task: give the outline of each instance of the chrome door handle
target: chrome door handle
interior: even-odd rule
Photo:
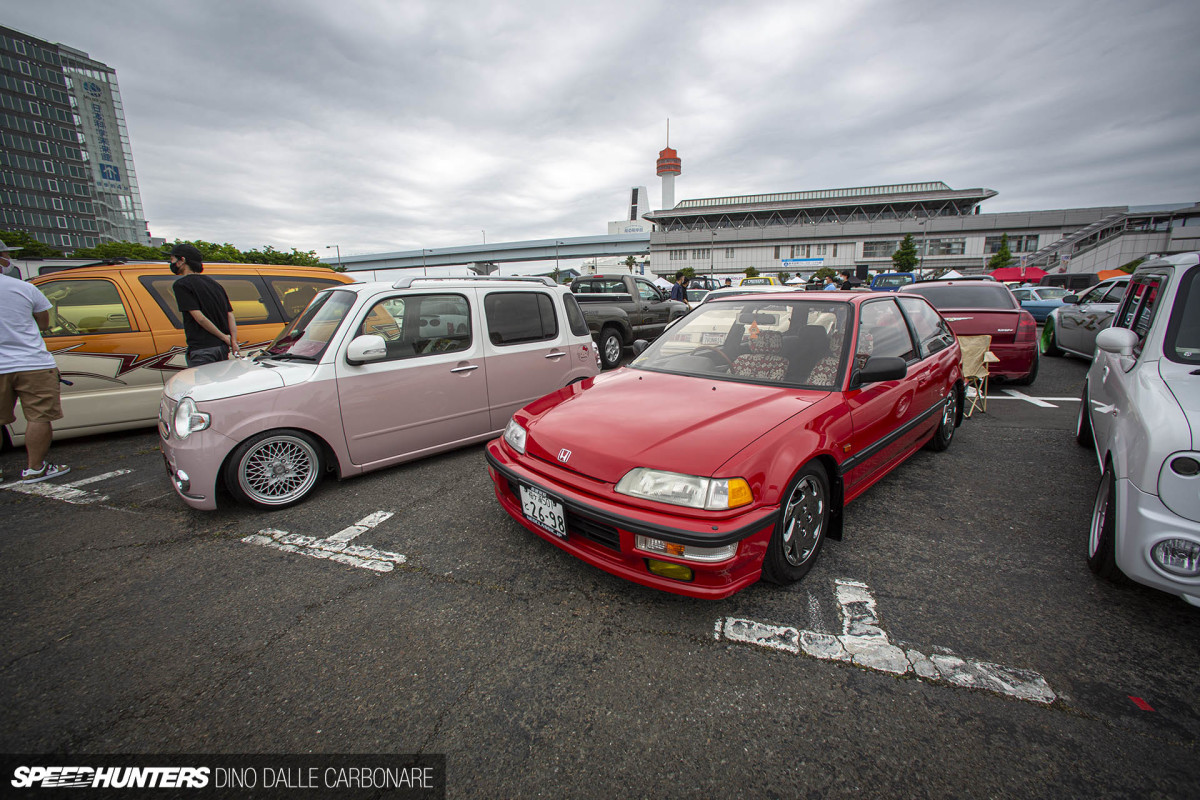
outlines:
[[[544,358],[550,359],[554,359],[561,358],[567,354],[563,352],[553,352],[544,356]]]
[[[473,371],[478,369],[480,367],[477,365],[467,365],[465,366],[456,367],[449,370],[453,373],[460,373]]]

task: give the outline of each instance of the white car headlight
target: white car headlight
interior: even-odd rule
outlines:
[[[527,434],[526,430],[517,423],[514,419],[510,419],[503,435],[504,440],[515,450],[521,454],[525,453],[526,436]]]
[[[616,485],[615,492],[670,504],[708,510],[725,510],[749,504],[754,500],[747,482],[743,478],[713,479],[645,468],[636,468],[625,475]]]
[[[180,439],[186,439],[191,433],[207,429],[211,423],[211,414],[199,411],[192,397],[185,396],[176,408],[173,420],[173,429],[176,436]]]

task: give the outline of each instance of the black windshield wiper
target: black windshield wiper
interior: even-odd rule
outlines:
[[[299,360],[313,362],[317,361],[316,357],[287,353],[277,354],[265,353],[262,357],[263,359],[276,360]]]

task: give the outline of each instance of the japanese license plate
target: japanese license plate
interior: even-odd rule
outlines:
[[[523,513],[527,519],[557,536],[564,539],[568,536],[562,504],[539,489],[519,484],[520,495]]]

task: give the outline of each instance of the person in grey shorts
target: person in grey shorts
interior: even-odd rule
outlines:
[[[63,475],[71,470],[68,466],[46,461],[53,435],[52,422],[62,418],[58,369],[39,332],[49,328],[51,305],[41,291],[31,284],[7,274],[8,259],[1,254],[10,250],[0,242],[0,310],[0,426],[16,421],[15,408],[19,398],[27,425],[25,440],[28,468],[21,472],[21,482],[32,483]]]

